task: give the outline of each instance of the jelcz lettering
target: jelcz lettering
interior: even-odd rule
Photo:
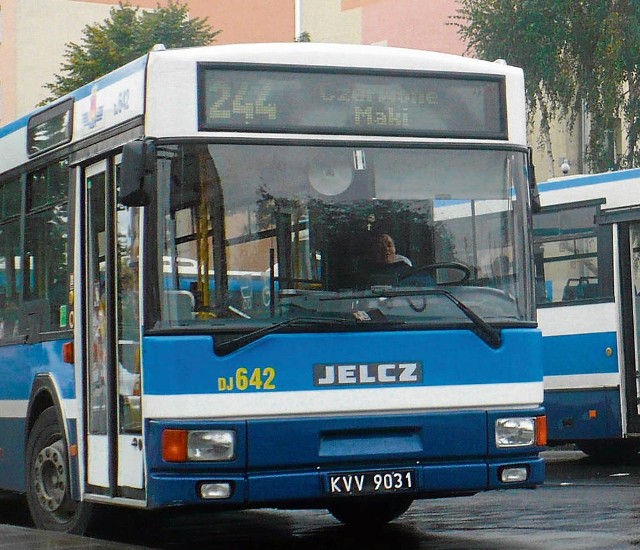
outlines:
[[[329,386],[377,385],[390,384],[422,383],[423,378],[422,362],[376,363],[330,364],[315,364],[313,370],[314,386],[324,387]]]

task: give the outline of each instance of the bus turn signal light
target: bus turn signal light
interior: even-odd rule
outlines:
[[[547,429],[547,416],[537,416],[536,419],[536,446],[546,446],[548,434]]]
[[[73,341],[63,343],[62,350],[62,357],[64,362],[70,364],[74,364],[74,345]]]
[[[185,462],[187,459],[187,430],[165,429],[162,434],[162,457],[164,461],[171,462]]]

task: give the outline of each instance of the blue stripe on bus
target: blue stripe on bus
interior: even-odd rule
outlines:
[[[108,74],[96,81],[92,82],[53,102],[51,104],[36,110],[0,128],[0,138],[8,135],[22,128],[27,126],[29,119],[36,114],[49,108],[50,106],[60,102],[69,97],[73,97],[77,101],[90,96],[94,85],[98,85],[100,90],[144,69],[146,65],[147,56],[144,56]]]
[[[5,418],[0,416],[0,448],[3,452],[0,461],[0,487],[4,490],[20,492],[25,492],[25,452],[26,418]],[[78,482],[79,477],[78,470],[78,464],[77,460],[71,460],[70,467],[72,490],[75,499],[80,499],[80,488]],[[67,419],[67,432],[70,438],[69,444],[77,444],[75,419]]]
[[[455,205],[467,204],[471,204],[472,200],[462,199],[435,199],[433,203],[435,208],[443,207],[447,207]]]
[[[448,330],[366,333],[291,334],[270,335],[256,341],[225,357],[219,357],[214,353],[213,336],[168,336],[146,337],[144,345],[144,390],[146,394],[163,395],[218,393],[218,378],[234,376],[238,368],[246,368],[250,376],[254,369],[274,368],[277,378],[277,389],[281,391],[305,391],[322,389],[314,386],[313,365],[342,365],[369,363],[423,362],[423,386],[537,382],[542,378],[542,359],[539,346],[540,332],[535,329],[502,330],[503,344],[498,350],[492,349],[470,330]],[[245,392],[260,391],[250,385]],[[395,383],[394,388],[408,384]]]
[[[574,177],[562,178],[557,180],[539,183],[538,186],[540,192],[545,192],[557,190],[566,189],[616,181],[620,181],[640,177],[640,169],[630,169],[591,175],[582,175]]]
[[[555,443],[571,442],[582,439],[595,439],[618,438],[622,437],[621,424],[621,409],[619,389],[602,389],[567,391],[545,391],[545,400],[544,405],[546,409],[549,441]]]
[[[61,393],[61,399],[71,399],[75,397],[74,366],[62,361],[62,346],[67,340],[58,340],[29,345],[1,346],[0,349],[0,400],[28,400],[35,377],[39,373],[51,373]]]
[[[85,85],[71,93],[75,100],[80,100],[91,95],[93,87],[96,83],[101,90],[132,75],[144,69],[147,61],[147,56],[145,55],[110,73],[98,80]]]
[[[27,126],[27,123],[32,114],[29,114],[13,121],[10,123],[0,128],[0,138],[8,135],[22,128]]]
[[[2,456],[0,460],[0,487],[4,490],[20,492],[24,491],[25,470],[24,461],[24,452],[25,418],[4,418],[0,417],[0,447],[2,450]]]
[[[618,373],[617,337],[615,332],[604,332],[600,333],[578,334],[555,336],[543,336],[543,359],[545,376],[605,373]],[[611,356],[607,356],[607,347],[612,350]]]

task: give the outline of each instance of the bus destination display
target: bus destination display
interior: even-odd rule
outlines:
[[[382,73],[370,74],[354,73],[302,72],[282,70],[229,70],[204,66],[200,68],[199,111],[200,130],[266,131],[296,133],[313,132],[345,134],[395,135],[507,139],[507,131],[503,79],[485,76],[472,77],[438,73],[413,74],[409,76]]]

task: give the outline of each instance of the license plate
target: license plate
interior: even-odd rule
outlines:
[[[351,473],[338,473],[328,475],[328,493],[331,495],[358,495],[391,493],[416,491],[416,474],[414,470],[385,470],[383,471],[375,471]]]

